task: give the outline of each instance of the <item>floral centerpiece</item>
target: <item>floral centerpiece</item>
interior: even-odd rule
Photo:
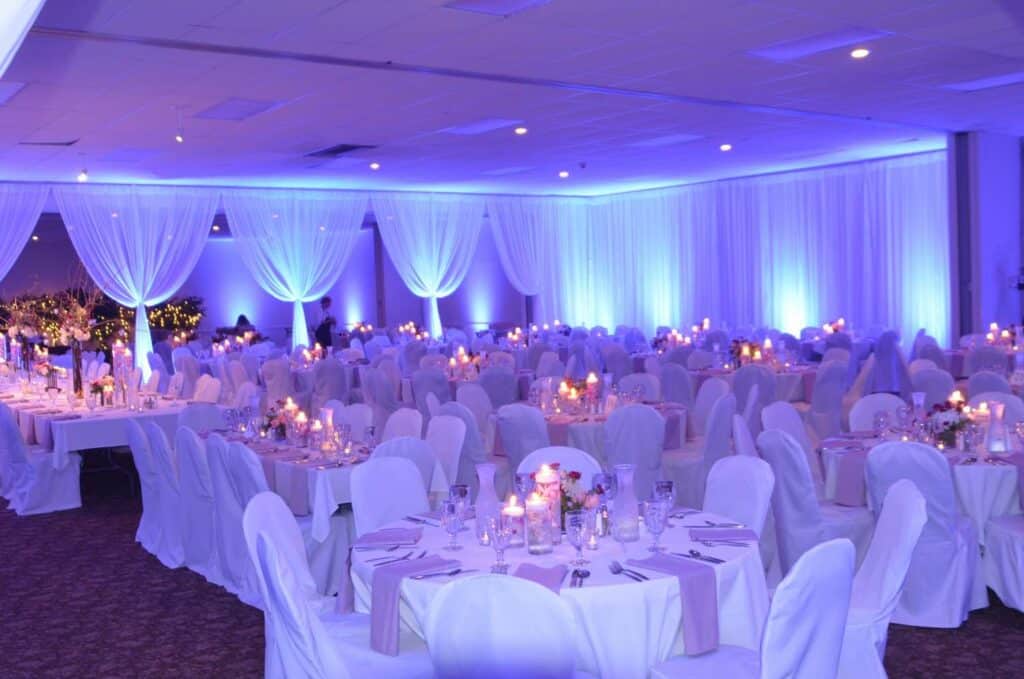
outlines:
[[[968,426],[971,422],[964,410],[964,402],[960,400],[936,404],[928,418],[936,439],[948,448],[956,448],[957,434]]]
[[[845,319],[842,317],[837,318],[837,319],[825,322],[822,326],[822,330],[827,334],[832,334],[844,331],[846,323]]]
[[[297,406],[289,396],[286,400],[278,400],[273,406],[268,407],[264,415],[262,430],[268,434],[280,439],[286,438],[289,426],[293,424],[299,411]]]
[[[729,351],[732,363],[737,367],[749,363],[754,360],[761,360],[763,353],[762,347],[759,343],[741,338],[736,338],[730,344]]]
[[[557,463],[552,466],[558,470],[560,476],[562,516],[568,511],[589,510],[597,508],[600,500],[599,493],[588,489],[581,482],[582,474],[577,470],[561,470]]]

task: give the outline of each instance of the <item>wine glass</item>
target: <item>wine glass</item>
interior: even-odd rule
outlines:
[[[566,513],[564,517],[567,538],[569,542],[576,550],[576,558],[570,564],[574,566],[581,566],[590,563],[583,557],[582,548],[590,538],[592,534],[592,527],[587,519],[589,513],[582,510],[575,510]]]
[[[671,514],[672,509],[675,507],[676,497],[676,491],[673,480],[660,480],[655,482],[653,491],[654,499],[659,500],[665,503],[667,507],[667,514]],[[666,527],[672,527],[670,517],[666,516]]]
[[[668,508],[665,502],[657,499],[644,501],[643,511],[645,526],[653,538],[652,544],[647,551],[656,552],[664,551],[664,547],[659,545],[660,536],[665,531]]]
[[[521,472],[516,474],[515,479],[515,488],[518,495],[521,499],[526,499],[533,490],[536,485],[531,472]]]
[[[449,488],[449,500],[454,501],[457,505],[460,513],[460,517],[465,518],[467,509],[469,504],[469,488],[467,484],[452,484]]]
[[[890,414],[886,411],[879,411],[874,414],[873,419],[873,426],[876,436],[882,436],[889,429],[890,423]]]
[[[463,548],[457,542],[457,535],[462,527],[462,508],[457,500],[449,499],[443,501],[441,505],[441,522],[450,539],[449,543],[443,548],[450,551],[457,551]]]
[[[488,532],[490,533],[491,543],[496,555],[496,561],[491,568],[491,573],[502,574],[508,573],[508,565],[504,560],[504,553],[510,542],[512,531],[511,523],[502,515],[488,517],[487,522]]]
[[[375,448],[375,437],[376,431],[375,426],[371,425],[364,428],[364,444],[371,450]]]

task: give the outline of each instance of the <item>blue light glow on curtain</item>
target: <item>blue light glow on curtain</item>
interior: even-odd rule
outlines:
[[[705,316],[734,327],[770,325],[790,332],[842,316],[861,328],[875,325],[893,327],[909,338],[921,326],[945,345],[951,325],[950,259],[946,153],[941,152],[607,197],[590,201],[585,218],[564,221],[547,236],[547,247],[558,253],[559,265],[548,269],[541,296],[548,316],[572,323],[614,325],[622,322],[650,331],[659,325],[687,326]]]

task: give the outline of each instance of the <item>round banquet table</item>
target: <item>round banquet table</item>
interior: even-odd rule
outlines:
[[[581,588],[570,588],[568,575],[559,594],[572,611],[575,622],[574,633],[578,669],[607,677],[645,677],[652,665],[685,651],[682,636],[679,582],[674,576],[638,568],[651,579],[642,583],[608,571],[611,560],[643,559],[649,556],[650,536],[642,528],[639,542],[618,544],[609,537],[600,539],[597,551],[583,550],[591,575]],[[687,552],[690,548],[726,560],[721,564],[705,564],[714,569],[717,586],[719,643],[758,649],[769,600],[757,542],[741,547],[719,546],[710,548],[689,540],[688,530],[681,526],[702,524],[705,519],[722,521],[722,517],[701,513],[673,520],[660,541],[672,552]],[[429,554],[460,561],[463,569],[486,574],[495,560],[494,550],[477,544],[470,520],[470,530],[461,531],[458,540],[463,549],[454,552],[443,549],[449,538],[439,527],[424,526],[423,537],[415,548],[428,550]],[[421,637],[427,609],[439,588],[456,577],[469,577],[476,573],[419,580],[404,578],[400,586],[399,616],[402,624]],[[382,556],[383,551],[352,551],[352,578],[356,609],[368,613],[371,597],[372,566],[365,559]],[[575,557],[573,548],[564,539],[549,555],[531,556],[523,546],[505,551],[510,574],[524,561],[543,567],[568,564]],[[411,527],[411,523],[397,522],[391,526]]]
[[[792,368],[788,370],[775,373],[776,381],[776,387],[775,400],[794,402],[811,401],[816,377],[816,367]],[[717,369],[705,369],[701,370],[689,371],[693,382],[695,394],[706,380],[712,377],[717,377],[724,380],[732,387],[735,370]]]
[[[959,452],[942,451],[951,466],[952,477],[961,512],[973,521],[980,543],[985,544],[985,526],[990,518],[1006,515],[1022,514],[1019,491],[1018,468],[1013,464],[997,457],[990,462],[980,461],[968,462],[972,457]],[[825,498],[835,502],[839,486],[844,482],[840,477],[844,473],[857,473],[858,465],[851,465],[848,470],[841,469],[843,456],[850,453],[825,447],[822,451],[822,461],[825,473]],[[882,443],[882,439],[875,438],[862,440],[867,448]],[[865,496],[861,504],[868,503]],[[862,463],[859,474],[863,475]]]

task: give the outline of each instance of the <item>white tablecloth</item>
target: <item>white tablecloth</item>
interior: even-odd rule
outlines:
[[[810,397],[813,393],[813,377],[815,373],[814,367],[803,370],[794,370],[776,373],[776,387],[775,400],[794,402],[810,401]],[[703,382],[712,377],[716,377],[725,380],[732,387],[735,371],[715,370],[702,370],[698,371],[690,371],[695,393]],[[808,388],[808,379],[811,383]],[[809,388],[812,393],[807,393]]]
[[[609,561],[648,557],[649,536],[641,530],[641,541],[621,546],[609,538],[601,539],[598,551],[584,551],[591,563],[586,567],[592,574],[581,588],[562,588],[560,595],[574,613],[578,669],[605,677],[646,677],[651,666],[684,650],[681,629],[681,608],[677,578],[652,571],[643,571],[652,579],[639,584],[622,575],[611,575]],[[725,563],[713,566],[717,581],[720,643],[757,650],[769,602],[762,564],[756,542],[747,547],[706,547],[690,542],[684,524],[700,524],[714,515],[703,514],[674,520],[674,526],[663,535],[662,542],[672,551],[695,549],[726,559]],[[463,568],[486,572],[494,561],[493,549],[477,546],[472,529],[458,534],[464,549],[453,553],[442,549],[448,538],[439,528],[426,527],[418,548],[460,561]],[[403,624],[422,637],[423,622],[434,595],[450,578],[435,578],[417,581],[405,578],[401,586],[400,616]],[[371,551],[353,551],[353,580],[357,610],[369,611],[372,566],[364,560],[381,554]],[[540,566],[567,564],[573,557],[573,549],[564,541],[549,555],[529,556],[524,548],[510,549],[505,554],[512,573],[525,560]]]

